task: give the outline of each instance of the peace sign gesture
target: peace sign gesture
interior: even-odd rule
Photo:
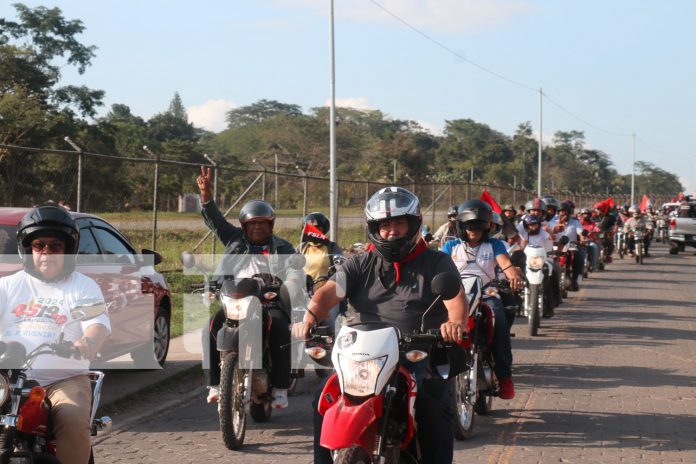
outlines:
[[[211,191],[212,179],[211,168],[206,166],[201,166],[201,174],[197,178],[197,184],[200,191],[200,200],[202,204],[208,202],[212,197],[212,189]]]

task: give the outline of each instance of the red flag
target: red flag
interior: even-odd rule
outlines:
[[[616,204],[612,197],[608,197],[605,201],[606,201],[610,209],[616,206]]]
[[[302,233],[302,238],[301,240],[303,243],[308,242],[326,244],[328,244],[329,240],[327,236],[315,226],[311,224],[307,223],[304,226]]]
[[[641,212],[641,213],[645,213],[647,209],[650,202],[650,201],[647,195],[645,194],[644,193],[639,208]]]
[[[487,190],[484,190],[481,196],[481,200],[489,204],[494,212],[501,214],[502,210],[500,206],[488,192]]]

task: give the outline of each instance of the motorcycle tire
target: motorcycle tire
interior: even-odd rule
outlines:
[[[263,403],[255,403],[252,401],[250,405],[250,415],[255,423],[261,423],[269,421],[271,416],[272,411],[271,402],[267,401]]]
[[[642,246],[637,244],[635,246],[635,259],[636,263],[641,264],[642,264],[642,252],[643,254]]]
[[[299,377],[304,376],[304,373],[300,374],[298,370],[293,370],[291,373],[290,380],[290,384],[288,388],[288,396],[290,396],[294,395],[296,388],[298,383]]]
[[[620,246],[618,250],[618,252],[620,259],[623,259],[624,257],[624,250],[622,246]]]
[[[471,397],[466,393],[470,389],[469,385],[470,381],[468,372],[464,372],[456,376],[452,385],[453,391],[452,396],[454,416],[453,425],[453,429],[454,435],[457,440],[464,440],[472,438],[475,422],[475,416],[474,405],[471,401]],[[472,369],[477,368],[474,365]]]
[[[24,454],[22,458],[10,457],[10,462],[15,462],[16,459],[21,459],[20,463],[21,462],[31,462],[34,464],[61,464],[61,462],[53,455],[45,453],[38,454],[33,454],[31,457],[31,461],[26,461],[28,458]],[[90,462],[93,463],[92,456],[90,456]]]
[[[239,449],[243,445],[246,427],[246,417],[244,403],[244,381],[247,374],[245,370],[239,368],[237,354],[235,353],[224,353],[221,368],[220,392],[218,408],[220,427],[223,437],[223,442],[228,449],[233,450]]]
[[[351,447],[338,450],[334,459],[334,464],[371,464],[372,458],[368,452],[363,447],[356,445],[351,446]]]
[[[528,303],[530,306],[529,311],[528,322],[529,336],[537,336],[539,327],[540,309],[539,303],[540,303],[539,289],[539,285],[529,285],[529,290]]]
[[[477,414],[484,415],[488,415],[492,412],[492,407],[493,397],[489,394],[485,393],[481,393],[478,397],[476,402],[474,406],[474,409]]]

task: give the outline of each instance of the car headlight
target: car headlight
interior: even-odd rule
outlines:
[[[3,373],[0,377],[0,406],[4,405],[9,397],[10,389],[10,384],[8,379]]]
[[[379,358],[365,361],[354,361],[338,353],[339,370],[343,380],[343,387],[344,393],[354,396],[366,396],[374,394],[378,377],[386,362],[388,356],[383,356]]]
[[[255,298],[254,296],[249,296],[241,298],[234,298],[223,293],[221,296],[221,301],[225,310],[226,318],[234,320],[238,320],[246,318],[249,306],[250,306]]]
[[[533,270],[538,270],[543,268],[544,264],[544,258],[540,256],[532,256],[534,257],[530,257],[526,258],[528,259],[527,263],[529,268]]]

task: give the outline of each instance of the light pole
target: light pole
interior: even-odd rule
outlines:
[[[217,194],[218,176],[218,172],[217,163],[212,159],[211,159],[209,155],[204,153],[203,155],[210,163],[213,166],[214,170],[213,194],[213,201],[217,203]],[[214,234],[212,237],[212,254],[215,255],[216,251],[216,238]]]
[[[636,138],[635,134],[632,134],[632,162],[631,185],[631,198],[630,205],[633,206],[634,204],[635,180],[635,138]]]
[[[158,189],[159,167],[160,155],[153,153],[145,144],[142,149],[150,155],[155,158],[154,188],[153,199],[153,221],[152,244],[152,249],[155,250],[156,248],[157,224],[157,219],[158,209],[157,205],[158,201]]]
[[[335,128],[336,124],[335,91],[335,57],[334,34],[334,1],[330,0],[330,119],[329,123],[330,135],[330,183],[329,187],[330,195],[330,236],[335,240],[337,239],[338,215],[338,198],[336,168],[336,139]]]
[[[266,174],[267,170],[266,167],[258,163],[256,159],[252,159],[252,163],[262,168],[263,172],[262,179],[262,200],[265,201],[266,199]]]
[[[81,213],[81,201],[82,179],[82,149],[77,145],[67,136],[63,139],[74,148],[78,155],[78,173],[77,188],[76,211]]]

